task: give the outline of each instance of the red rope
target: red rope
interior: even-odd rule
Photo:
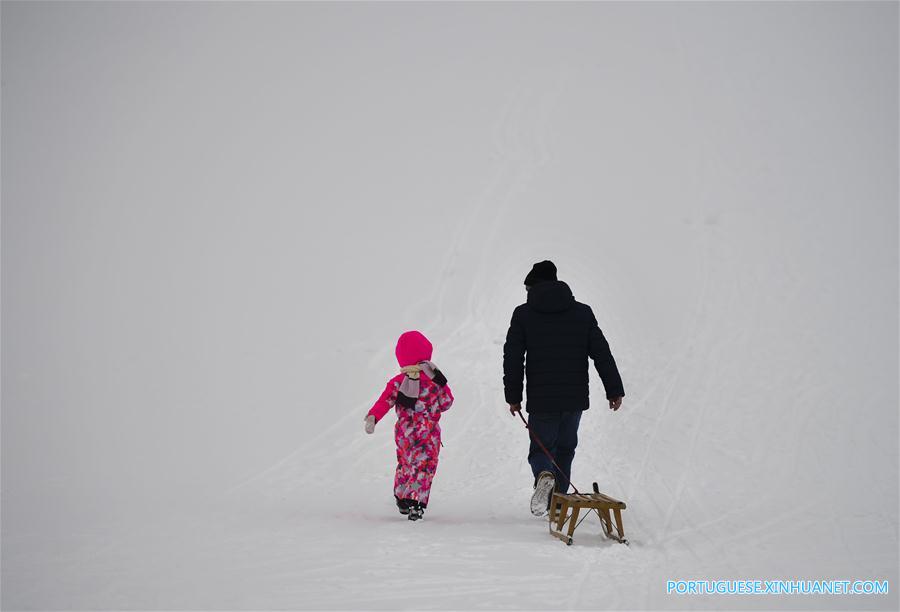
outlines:
[[[534,431],[530,427],[528,422],[526,421],[521,413],[521,410],[517,410],[516,412],[520,418],[532,437],[544,453],[550,460],[553,465],[569,482],[575,494],[581,494],[572,482],[571,484],[571,479],[567,473],[561,469]]]

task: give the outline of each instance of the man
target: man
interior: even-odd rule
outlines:
[[[557,270],[553,262],[545,260],[534,265],[524,282],[527,292],[527,302],[514,310],[504,346],[504,384],[505,398],[512,416],[520,412],[523,393],[523,377],[527,379],[527,409],[532,437],[528,456],[535,478],[535,489],[531,503],[532,513],[538,516],[546,514],[553,489],[564,493],[568,490],[571,466],[577,444],[577,433],[582,411],[589,408],[588,357],[592,359],[605,388],[610,409],[618,411],[624,396],[623,384],[608,344],[590,307],[575,300],[569,286],[557,279]],[[535,439],[539,440],[554,458],[552,462]]]

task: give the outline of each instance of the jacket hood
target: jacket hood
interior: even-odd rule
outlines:
[[[398,340],[395,352],[399,365],[403,367],[415,365],[422,361],[431,361],[433,348],[430,342],[421,332],[413,330],[403,333]]]
[[[527,304],[537,311],[550,313],[555,312],[562,312],[572,307],[575,302],[574,297],[569,287],[565,282],[556,280],[541,282],[531,287],[528,292],[527,300]]]

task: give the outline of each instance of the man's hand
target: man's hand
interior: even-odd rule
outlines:
[[[521,408],[521,404],[519,403],[515,403],[517,404],[511,404],[509,405],[509,409],[511,416],[515,416],[518,411],[520,414]]]
[[[365,419],[365,430],[367,434],[372,434],[374,431],[376,423],[375,416],[373,415],[367,415]]]
[[[609,406],[611,410],[616,411],[621,407],[622,402],[623,398],[621,397],[618,397],[609,399]]]

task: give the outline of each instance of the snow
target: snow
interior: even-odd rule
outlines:
[[[2,4],[3,154],[2,608],[10,609],[898,609],[898,377],[897,4],[736,4]],[[532,262],[552,258],[579,300],[592,305],[620,366],[628,396],[616,414],[605,408],[600,380],[592,373],[593,406],[583,419],[572,481],[624,500],[627,547],[602,538],[600,523],[588,517],[567,548],[529,513],[528,434],[503,403],[500,360],[506,327]],[[441,422],[445,445],[425,520],[411,524],[394,509],[392,414],[367,437],[362,417],[395,370],[393,344],[406,329],[421,329],[436,345],[434,360],[448,376],[457,402]],[[892,593],[880,596],[673,596],[665,593],[666,579],[889,579]]]

